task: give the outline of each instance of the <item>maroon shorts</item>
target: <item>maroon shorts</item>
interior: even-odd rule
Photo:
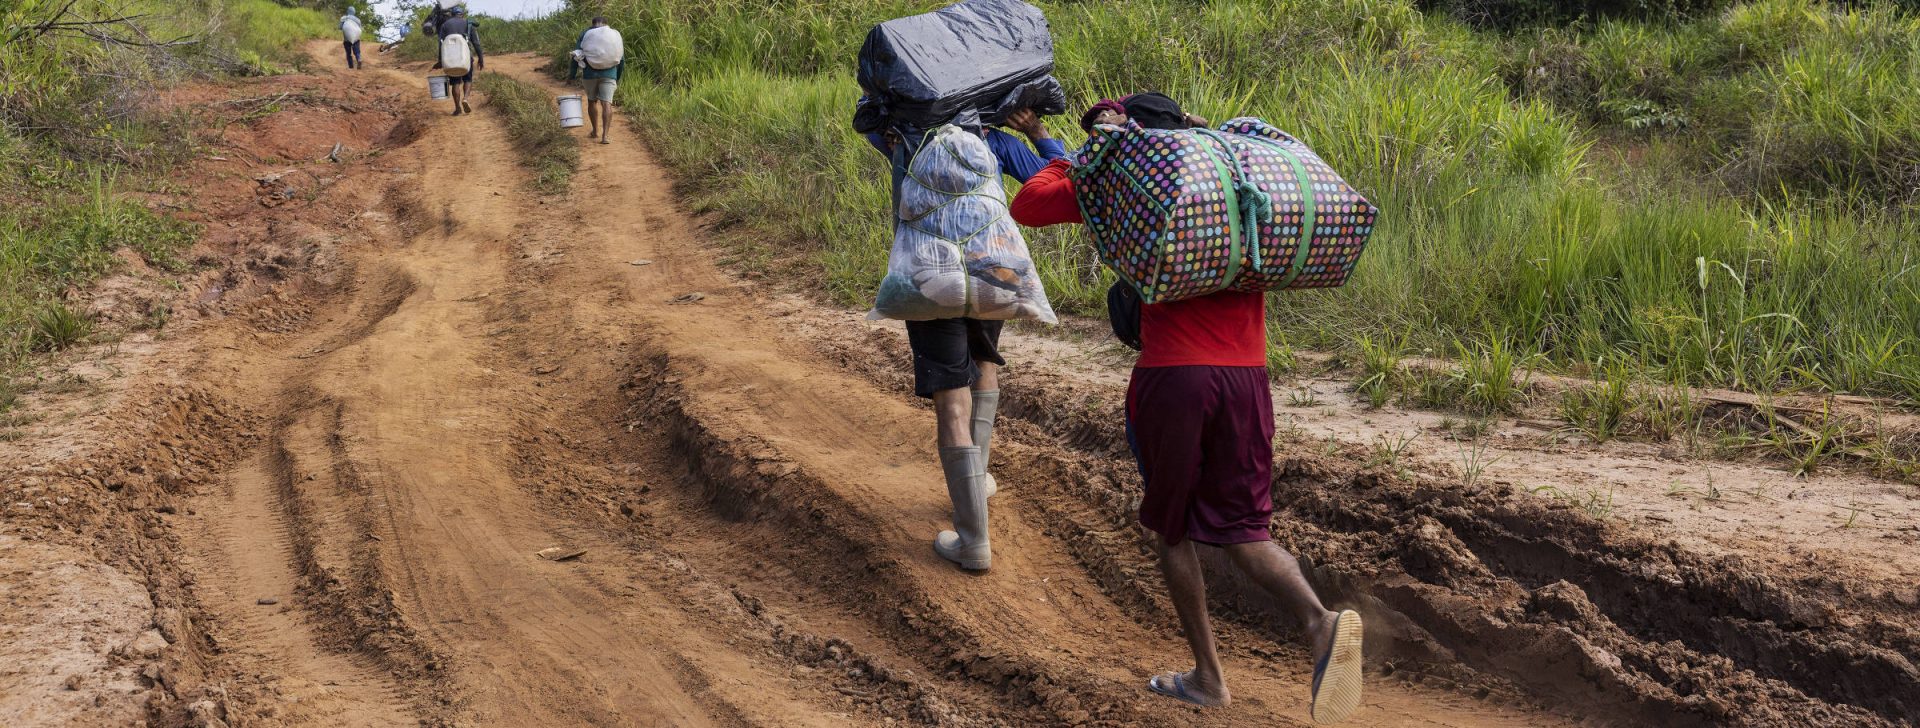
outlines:
[[[1264,367],[1177,366],[1133,369],[1127,399],[1128,438],[1144,478],[1145,492],[1140,509],[1140,521],[1171,546],[1189,538],[1204,544],[1223,545],[1269,540],[1274,423],[1268,373]]]

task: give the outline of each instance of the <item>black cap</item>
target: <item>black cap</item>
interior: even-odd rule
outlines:
[[[1189,128],[1185,113],[1175,101],[1166,95],[1155,92],[1148,92],[1129,96],[1121,102],[1130,120],[1145,128],[1177,130]]]

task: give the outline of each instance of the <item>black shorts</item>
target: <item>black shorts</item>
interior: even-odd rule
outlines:
[[[979,377],[978,361],[1004,366],[1005,362],[997,350],[997,344],[1004,322],[957,318],[924,321],[909,321],[905,323],[914,362],[915,395],[931,398],[935,392],[970,387]]]

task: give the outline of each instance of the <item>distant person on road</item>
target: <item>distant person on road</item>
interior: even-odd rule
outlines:
[[[409,23],[399,25],[398,37],[392,41],[385,43],[380,47],[378,52],[384,54],[389,52],[394,48],[403,43],[409,37],[413,26]]]
[[[997,481],[988,472],[991,439],[999,403],[998,368],[1007,364],[997,348],[1004,322],[961,318],[904,322],[913,359],[916,396],[933,399],[937,422],[937,447],[954,509],[955,530],[938,533],[934,546],[937,554],[966,568],[985,569],[990,562],[990,543],[985,499],[998,491]],[[1026,136],[1039,154],[1012,135],[998,129],[984,129],[983,136],[998,162],[1001,172],[1024,182],[1045,167],[1046,161],[1065,158],[1064,144],[1052,138],[1041,118],[1029,109],[1013,113],[1005,124]],[[867,134],[868,141],[891,161],[896,191],[910,161],[901,140],[889,133]],[[977,490],[985,493],[978,498],[972,496]]]
[[[593,17],[591,27],[582,33],[576,43],[568,81],[578,76],[582,80],[587,116],[591,126],[589,138],[599,138],[601,144],[609,144],[614,96],[624,67],[624,43],[620,34],[609,26],[605,17]]]
[[[361,39],[363,27],[356,10],[353,6],[348,6],[339,23],[340,30],[343,34],[343,41],[348,69],[355,69],[361,67]]]
[[[471,85],[475,70],[484,69],[484,57],[481,42],[477,35],[478,26],[468,19],[464,7],[455,6],[446,11],[448,16],[437,24],[436,36],[443,47],[447,38],[454,35],[461,35],[469,45],[472,55],[472,65],[463,76],[448,76],[449,94],[453,101],[455,116],[472,113],[470,104],[467,99],[471,92]],[[441,64],[437,60],[434,68],[440,68]]]
[[[1207,610],[1205,586],[1195,542],[1223,550],[1232,564],[1304,628],[1313,656],[1312,717],[1318,724],[1342,720],[1360,703],[1362,623],[1358,612],[1326,610],[1293,556],[1270,540],[1274,420],[1266,361],[1265,294],[1225,291],[1196,298],[1140,306],[1138,326],[1141,354],[1133,370],[1126,400],[1126,431],[1145,484],[1139,515],[1141,524],[1158,535],[1155,544],[1181,626],[1195,657],[1194,670],[1153,676],[1147,687],[1153,692],[1204,707],[1224,707],[1230,700]],[[1061,158],[1034,176],[1016,195],[1010,209],[1015,221],[1033,227],[1083,222],[1068,161]],[[1148,129],[1183,129],[1207,124],[1162,94],[1139,94],[1119,101],[1104,100],[1082,115],[1082,128],[1135,122]]]
[[[423,29],[429,36],[438,36],[437,28],[440,23],[451,16],[451,10],[455,7],[464,6],[464,0],[436,0],[422,24]]]

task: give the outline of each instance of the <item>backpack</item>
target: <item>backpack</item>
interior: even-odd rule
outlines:
[[[1347,280],[1372,231],[1379,211],[1302,142],[1256,118],[1232,119],[1218,129],[1163,130],[1098,125],[1078,155],[1073,173],[1077,200],[1102,261],[1136,289],[1144,305],[1181,300],[1225,290],[1258,291],[1340,286]]]
[[[341,23],[341,28],[344,40],[349,43],[355,43],[361,41],[362,31],[362,26],[359,20],[354,17],[350,16],[343,19]]]
[[[595,70],[608,70],[620,65],[623,59],[624,49],[623,39],[619,32],[610,27],[594,27],[584,33],[580,44],[587,66]]]
[[[471,71],[472,59],[471,49],[464,36],[456,33],[442,37],[440,47],[440,64],[448,76],[463,76]]]
[[[1116,281],[1107,291],[1107,307],[1110,326],[1116,338],[1123,344],[1136,351],[1142,350],[1143,346],[1141,336],[1142,320],[1141,299],[1137,290],[1125,282]]]
[[[1047,323],[1057,322],[1019,228],[1010,217],[996,159],[980,135],[949,124],[932,133],[905,165],[897,190],[895,234],[887,269],[868,318],[919,321],[963,317],[984,320],[1032,319]]]

